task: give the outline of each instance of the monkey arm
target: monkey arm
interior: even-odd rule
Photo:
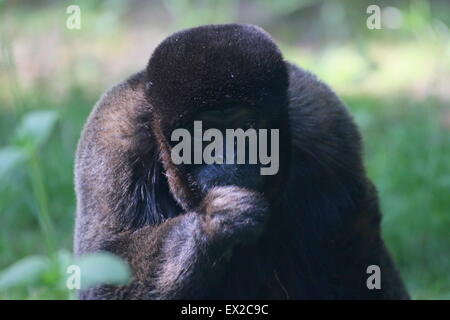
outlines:
[[[205,298],[209,297],[225,266],[226,262],[231,255],[234,247],[239,244],[251,243],[261,234],[266,219],[268,207],[263,197],[255,192],[236,187],[219,187],[211,190],[205,198],[197,211],[186,213],[168,220],[157,226],[147,226],[134,231],[122,232],[103,242],[100,249],[112,252],[120,256],[129,263],[135,276],[130,283],[122,287],[102,286],[87,290],[81,294],[81,298],[96,299],[110,299],[114,298],[129,299],[180,299]]]

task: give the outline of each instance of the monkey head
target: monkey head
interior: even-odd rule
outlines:
[[[146,94],[153,111],[151,126],[159,148],[160,155],[168,180],[171,192],[184,209],[191,209],[211,187],[215,186],[234,185],[258,190],[269,195],[274,193],[285,167],[288,129],[287,106],[288,70],[280,51],[266,32],[252,25],[230,24],[204,26],[180,31],[166,38],[154,51],[146,68],[147,80]],[[221,130],[243,128],[251,128],[280,129],[280,171],[275,176],[261,176],[258,164],[211,164],[207,165],[183,164],[175,165],[171,158],[171,133],[178,128],[192,129],[192,123],[196,120],[201,120],[204,129],[215,128]]]

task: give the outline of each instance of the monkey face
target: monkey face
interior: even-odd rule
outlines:
[[[256,108],[241,106],[233,106],[222,108],[205,110],[194,115],[192,120],[187,122],[184,128],[190,133],[191,145],[191,154],[190,161],[200,157],[194,153],[201,153],[202,160],[197,163],[191,161],[186,165],[186,175],[190,184],[195,185],[204,195],[213,187],[233,185],[263,192],[264,177],[260,172],[261,165],[257,160],[257,153],[258,133],[259,129],[268,127],[269,119]]]
[[[195,204],[194,198],[200,199],[213,186],[235,185],[258,190],[266,189],[267,179],[259,174],[260,165],[256,163],[230,163],[234,156],[229,156],[230,150],[239,151],[239,146],[224,144],[221,152],[217,147],[215,156],[222,156],[224,163],[208,163],[175,164],[171,156],[174,146],[171,140],[174,130],[184,128],[193,134],[195,121],[202,121],[202,130],[215,129],[226,135],[227,129],[266,128],[276,128],[286,133],[288,76],[287,68],[280,51],[267,33],[257,27],[249,25],[230,24],[195,28],[182,31],[167,38],[155,49],[147,67],[147,98],[154,111],[151,126],[159,147],[171,191],[180,204],[186,209]],[[245,151],[251,155],[251,150],[240,150]]]

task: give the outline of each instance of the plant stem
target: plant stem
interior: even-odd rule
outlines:
[[[34,148],[32,148],[29,159],[30,169],[30,174],[33,191],[36,199],[38,203],[39,210],[38,215],[38,220],[41,231],[44,235],[48,253],[50,257],[53,257],[55,253],[54,236],[54,230],[52,221],[50,215],[48,201],[48,197],[42,174],[41,164],[36,151]]]

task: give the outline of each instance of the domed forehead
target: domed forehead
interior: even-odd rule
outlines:
[[[152,104],[157,110],[164,111],[165,116],[170,117],[205,107],[222,107],[226,105],[243,105],[254,106],[284,96],[288,83],[287,68],[280,52],[268,34],[261,29],[253,26],[232,24],[206,26],[185,30],[174,34],[163,41],[154,51],[147,67],[148,95]]]
[[[250,25],[220,25],[206,26],[185,30],[174,34],[162,42],[155,50],[149,62],[149,74],[164,73],[166,81],[172,78],[175,80],[187,75],[192,77],[216,75],[222,73],[231,78],[235,77],[244,72],[266,72],[271,65],[282,62],[281,53],[268,34],[261,29]]]

